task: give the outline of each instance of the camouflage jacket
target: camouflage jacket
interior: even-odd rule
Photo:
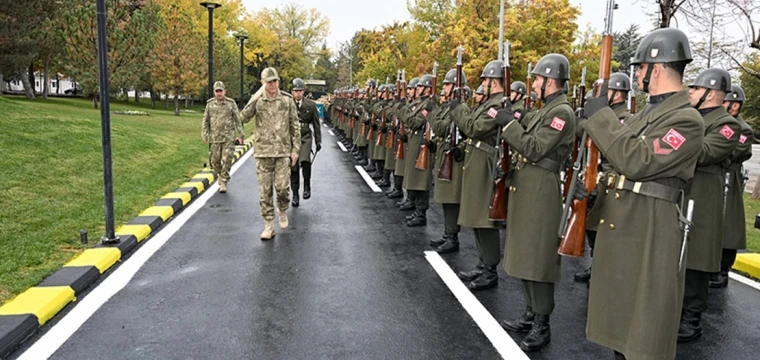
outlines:
[[[202,139],[211,143],[222,143],[234,141],[237,132],[238,137],[243,137],[243,130],[236,102],[232,99],[225,97],[224,101],[218,101],[214,98],[208,100],[206,106],[202,123]]]
[[[251,99],[240,114],[243,124],[255,117],[255,124],[253,136],[254,146],[254,156],[258,158],[285,157],[299,153],[301,144],[301,128],[298,111],[294,100],[290,94],[281,91],[272,99],[268,98],[262,87]]]

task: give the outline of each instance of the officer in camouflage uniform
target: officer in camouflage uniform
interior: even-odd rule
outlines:
[[[227,193],[227,184],[230,178],[230,170],[234,151],[235,133],[242,144],[244,135],[242,125],[236,103],[233,99],[226,97],[225,86],[221,81],[217,81],[214,85],[215,96],[207,101],[207,103],[202,123],[202,140],[204,143],[210,143],[210,165],[215,172],[219,175],[219,181],[220,193]]]
[[[630,79],[627,74],[621,73],[615,73],[610,76],[608,88],[608,99],[610,99],[610,106],[622,124],[632,116],[628,110],[627,103],[628,93],[631,89]],[[589,245],[591,249],[590,256],[593,257],[598,225],[601,215],[601,209],[604,204],[596,202],[596,196],[591,196],[589,203],[590,210],[587,217],[586,233]],[[579,272],[574,275],[574,279],[579,282],[588,282],[591,276],[591,265],[586,270]],[[604,190],[604,184],[597,185],[597,193]],[[606,162],[602,158],[602,166],[604,169]],[[589,91],[587,95],[591,95],[593,91]]]
[[[467,287],[472,290],[484,290],[498,285],[497,267],[501,259],[499,231],[495,223],[489,220],[489,207],[495,175],[495,164],[498,156],[497,143],[498,128],[495,118],[495,114],[505,96],[502,85],[503,61],[493,60],[485,66],[480,76],[484,93],[484,103],[471,113],[466,106],[455,99],[450,102],[450,116],[462,134],[467,136],[462,175],[462,189],[458,225],[473,228],[476,240],[479,261],[474,269],[457,273],[461,280],[468,282]]]
[[[298,161],[291,173],[291,187],[293,191],[292,204],[295,208],[299,206],[300,170],[303,169],[304,188],[303,197],[305,200],[310,198],[311,194],[312,150],[312,143],[314,141],[316,149],[315,153],[321,150],[321,129],[318,110],[314,101],[303,97],[305,86],[304,80],[297,78],[292,81],[292,87],[291,91],[297,107],[301,124],[301,148]]]
[[[597,196],[605,197],[601,211],[590,285],[586,334],[590,341],[614,350],[618,359],[624,358],[649,360],[674,359],[683,297],[684,275],[687,255],[680,262],[683,235],[679,225],[679,205],[682,201],[681,190],[694,176],[696,165],[702,150],[705,126],[699,112],[690,105],[688,91],[682,90],[684,68],[692,59],[688,37],[680,30],[669,27],[652,31],[642,39],[631,63],[638,66],[637,76],[639,88],[650,95],[648,106],[622,124],[609,106],[606,85],[602,85],[600,96],[589,99],[584,110],[582,126],[611,167],[601,178],[608,188]],[[578,199],[589,194],[572,194]],[[585,191],[584,186],[577,186],[579,191]]]
[[[691,103],[702,115],[705,127],[704,134],[704,144],[698,159],[694,176],[686,188],[686,198],[695,200],[693,220],[694,224],[688,240],[684,301],[678,337],[678,342],[689,342],[702,335],[701,314],[707,310],[707,302],[709,283],[709,274],[720,270],[723,237],[724,183],[726,166],[739,141],[741,130],[740,125],[726,110],[722,105],[726,95],[731,92],[731,75],[723,69],[711,68],[701,72],[690,86],[689,99]]]
[[[255,129],[253,134],[257,176],[259,187],[261,214],[265,221],[265,227],[261,235],[261,240],[270,240],[274,235],[274,218],[273,185],[277,194],[277,203],[280,228],[285,229],[289,224],[286,212],[290,205],[289,180],[291,169],[297,162],[301,145],[301,129],[298,110],[292,96],[288,93],[279,89],[279,77],[276,70],[270,67],[263,70],[261,75],[262,87],[251,98],[241,113],[241,119],[245,124],[255,117]]]
[[[416,161],[421,150],[421,145],[425,144],[429,147],[433,144],[424,137],[429,124],[428,117],[432,118],[435,107],[435,96],[433,86],[433,75],[427,74],[420,77],[416,87],[417,104],[413,103],[411,108],[407,115],[406,123],[409,134],[408,149],[405,154],[406,161],[405,170],[404,185],[414,202],[415,213],[406,217],[406,225],[410,227],[423,226],[427,224],[426,213],[429,207],[429,194],[432,178],[432,161],[428,161],[427,168],[419,170],[416,166]]]
[[[519,345],[523,351],[536,351],[542,349],[551,340],[550,316],[554,308],[554,285],[561,278],[560,257],[557,252],[559,244],[557,233],[562,215],[562,194],[559,173],[565,160],[570,154],[575,136],[575,114],[567,99],[565,87],[570,72],[568,58],[559,54],[548,54],[539,60],[532,72],[536,77],[533,87],[546,105],[534,114],[523,129],[511,108],[499,110],[495,120],[500,126],[508,121],[502,132],[502,138],[519,158],[510,178],[507,217],[507,237],[503,264],[508,275],[522,279],[526,309],[515,321],[503,321],[502,325],[509,331],[528,333]]]
[[[718,273],[711,274],[710,283],[710,288],[720,288],[728,285],[728,273],[736,260],[737,249],[746,249],[746,235],[745,212],[743,197],[746,178],[743,171],[743,163],[752,157],[752,145],[754,141],[754,133],[752,129],[743,119],[740,114],[745,97],[744,90],[739,86],[732,83],[732,92],[726,95],[723,104],[730,115],[734,117],[741,127],[741,132],[737,146],[729,158],[727,173],[730,178],[728,190],[725,201],[724,227],[723,234],[723,246],[720,269]]]

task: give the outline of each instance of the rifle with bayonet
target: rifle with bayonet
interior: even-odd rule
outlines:
[[[406,132],[405,125],[402,120],[397,118],[397,122],[399,129],[399,138],[397,146],[395,152],[395,158],[398,160],[404,160],[405,156],[403,137],[406,136]],[[400,98],[406,100],[407,91],[406,88],[406,82],[405,78],[406,74],[405,68],[401,73],[400,85]]]
[[[581,165],[578,161],[579,147],[580,147],[579,138],[576,136],[574,139],[574,143],[572,148],[571,159],[572,167],[566,169],[565,179],[563,192],[563,196],[567,197],[569,193],[569,190],[574,179],[573,175],[577,170],[575,164]],[[582,70],[582,75],[580,87],[580,93],[581,97],[580,102],[580,107],[576,111],[576,117],[580,116],[581,109],[585,106],[586,96],[585,98],[586,86],[585,87],[587,70],[585,66]]]
[[[397,125],[394,119],[392,119],[390,128],[389,133],[386,140],[385,147],[389,149],[394,149],[394,142],[396,134],[396,129]],[[396,83],[396,91],[394,95],[394,98],[397,102],[400,98],[399,93],[400,95],[401,71],[397,69],[397,75],[395,85]],[[394,118],[397,116],[394,113]]]
[[[429,165],[430,151],[428,144],[431,140],[432,136],[432,125],[426,118],[425,123],[425,131],[421,135],[421,140],[417,160],[416,158],[415,168],[419,170],[427,170]],[[430,101],[435,103],[437,83],[437,74],[438,64],[436,61],[434,64],[432,76],[432,89]],[[427,117],[427,113],[423,116]]]
[[[441,165],[437,179],[444,181],[452,181],[454,161],[452,150],[458,146],[457,132],[458,133],[455,123],[452,120],[450,127],[449,149],[444,154],[444,158]],[[462,68],[463,64],[462,62],[463,46],[459,45],[457,53],[456,74],[455,87],[456,91],[453,95],[457,97],[457,101],[461,102],[464,89]]]
[[[495,179],[492,192],[491,203],[489,207],[489,221],[506,221],[507,215],[507,198],[506,183],[511,165],[511,157],[509,147],[505,141],[501,139],[501,126],[497,131],[497,143],[500,148],[501,156],[496,156],[496,163],[494,167],[494,173],[498,167],[501,169],[501,176]],[[510,43],[506,40],[503,47],[504,51],[503,58],[503,77],[502,77],[504,92],[504,100],[507,100],[511,83],[511,69],[509,55]],[[502,101],[502,107],[505,108],[509,101]]]
[[[380,124],[377,126],[383,129],[385,128],[386,118],[386,114],[387,104],[384,104],[383,101],[387,101],[389,97],[388,95],[389,91],[389,77],[386,77],[385,86],[382,96],[380,100],[382,109],[381,110]],[[377,139],[375,145],[379,147],[383,147],[383,134],[382,129],[377,135]]]

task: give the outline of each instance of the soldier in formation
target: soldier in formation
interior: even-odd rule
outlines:
[[[208,100],[206,106],[202,123],[202,141],[209,144],[209,152],[210,166],[219,175],[219,193],[227,193],[227,185],[230,178],[230,171],[236,136],[242,145],[244,135],[239,112],[235,101],[225,96],[225,86],[220,80],[214,83],[214,98]]]

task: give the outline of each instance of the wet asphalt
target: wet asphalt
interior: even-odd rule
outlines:
[[[440,236],[444,228],[441,207],[431,202],[427,227],[409,229],[403,225],[404,212],[397,211],[393,201],[371,190],[354,168],[353,157],[339,149],[333,137],[323,128],[324,147],[314,163],[311,200],[301,200],[301,207],[289,210],[290,227],[284,231],[276,227],[276,238],[265,243],[258,238],[263,226],[259,211],[254,159],[249,159],[231,178],[228,194],[215,194],[141,269],[123,290],[101,307],[52,357],[60,359],[499,359],[498,353],[423,256],[429,240]],[[710,309],[703,317],[704,337],[692,343],[679,345],[677,359],[760,359],[760,292],[732,280],[727,289],[710,290]],[[589,259],[563,259],[563,277],[556,289],[556,308],[551,318],[552,341],[543,351],[529,354],[530,359],[613,359],[612,352],[584,339],[588,285],[573,282],[572,275],[587,265]],[[497,320],[516,317],[524,307],[520,282],[500,271],[499,287],[474,294]],[[471,229],[462,229],[460,252],[442,256],[454,271],[469,268],[477,262]]]

